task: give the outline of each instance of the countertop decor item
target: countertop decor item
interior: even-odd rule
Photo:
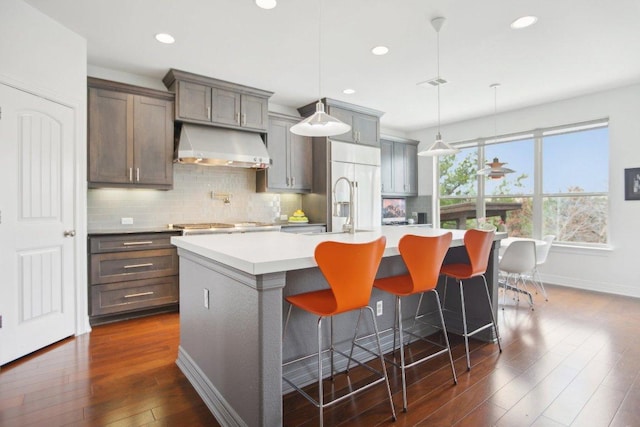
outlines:
[[[308,223],[309,221],[308,217],[305,215],[304,211],[298,209],[288,218],[288,222],[291,223]]]

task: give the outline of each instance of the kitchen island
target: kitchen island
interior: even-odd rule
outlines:
[[[315,322],[307,314],[294,310],[283,352],[282,337],[284,295],[300,293],[327,286],[314,260],[314,249],[321,241],[367,242],[385,234],[387,242],[378,277],[400,274],[406,271],[398,251],[398,241],[404,234],[437,235],[445,231],[424,227],[382,227],[370,232],[360,232],[353,235],[341,233],[297,234],[270,232],[227,235],[207,235],[172,237],[172,243],[177,246],[180,259],[180,343],[177,363],[212,412],[223,425],[277,426],[282,424],[282,363],[315,350]],[[487,276],[495,310],[497,306],[497,252],[499,240],[506,237],[506,233],[497,233],[491,255]],[[453,230],[453,239],[445,263],[467,259],[462,241],[465,231]],[[372,304],[381,299],[387,309],[379,320],[380,328],[390,327],[393,322],[393,298],[374,290]],[[351,326],[346,314],[336,319],[335,341],[338,345],[347,345]],[[482,303],[474,313],[476,294],[465,290],[470,316],[479,322],[489,319],[488,309],[484,311]],[[453,314],[459,312],[459,297],[455,286],[449,286],[446,304]],[[447,329],[452,333],[460,332],[459,320],[455,315],[447,318]],[[312,380],[304,366],[291,373],[301,381]],[[388,340],[382,343],[385,351],[391,348]],[[489,340],[493,338],[488,331],[482,338]],[[477,298],[482,298],[483,288],[474,286],[480,291]],[[410,314],[412,305],[403,303]]]

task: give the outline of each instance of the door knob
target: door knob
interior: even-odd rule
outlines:
[[[63,234],[65,238],[66,237],[74,237],[75,235],[75,230],[65,230]]]

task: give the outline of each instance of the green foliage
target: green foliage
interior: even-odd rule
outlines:
[[[440,174],[440,195],[449,196],[467,196],[474,197],[477,193],[476,181],[477,163],[477,151],[473,150],[456,165],[455,163],[456,159],[455,155],[444,156],[440,158],[439,166]]]

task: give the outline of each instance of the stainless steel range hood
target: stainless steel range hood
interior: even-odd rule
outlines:
[[[264,142],[258,133],[183,123],[176,153],[176,161],[180,163],[215,166],[225,166],[262,169],[269,167],[271,161]]]

